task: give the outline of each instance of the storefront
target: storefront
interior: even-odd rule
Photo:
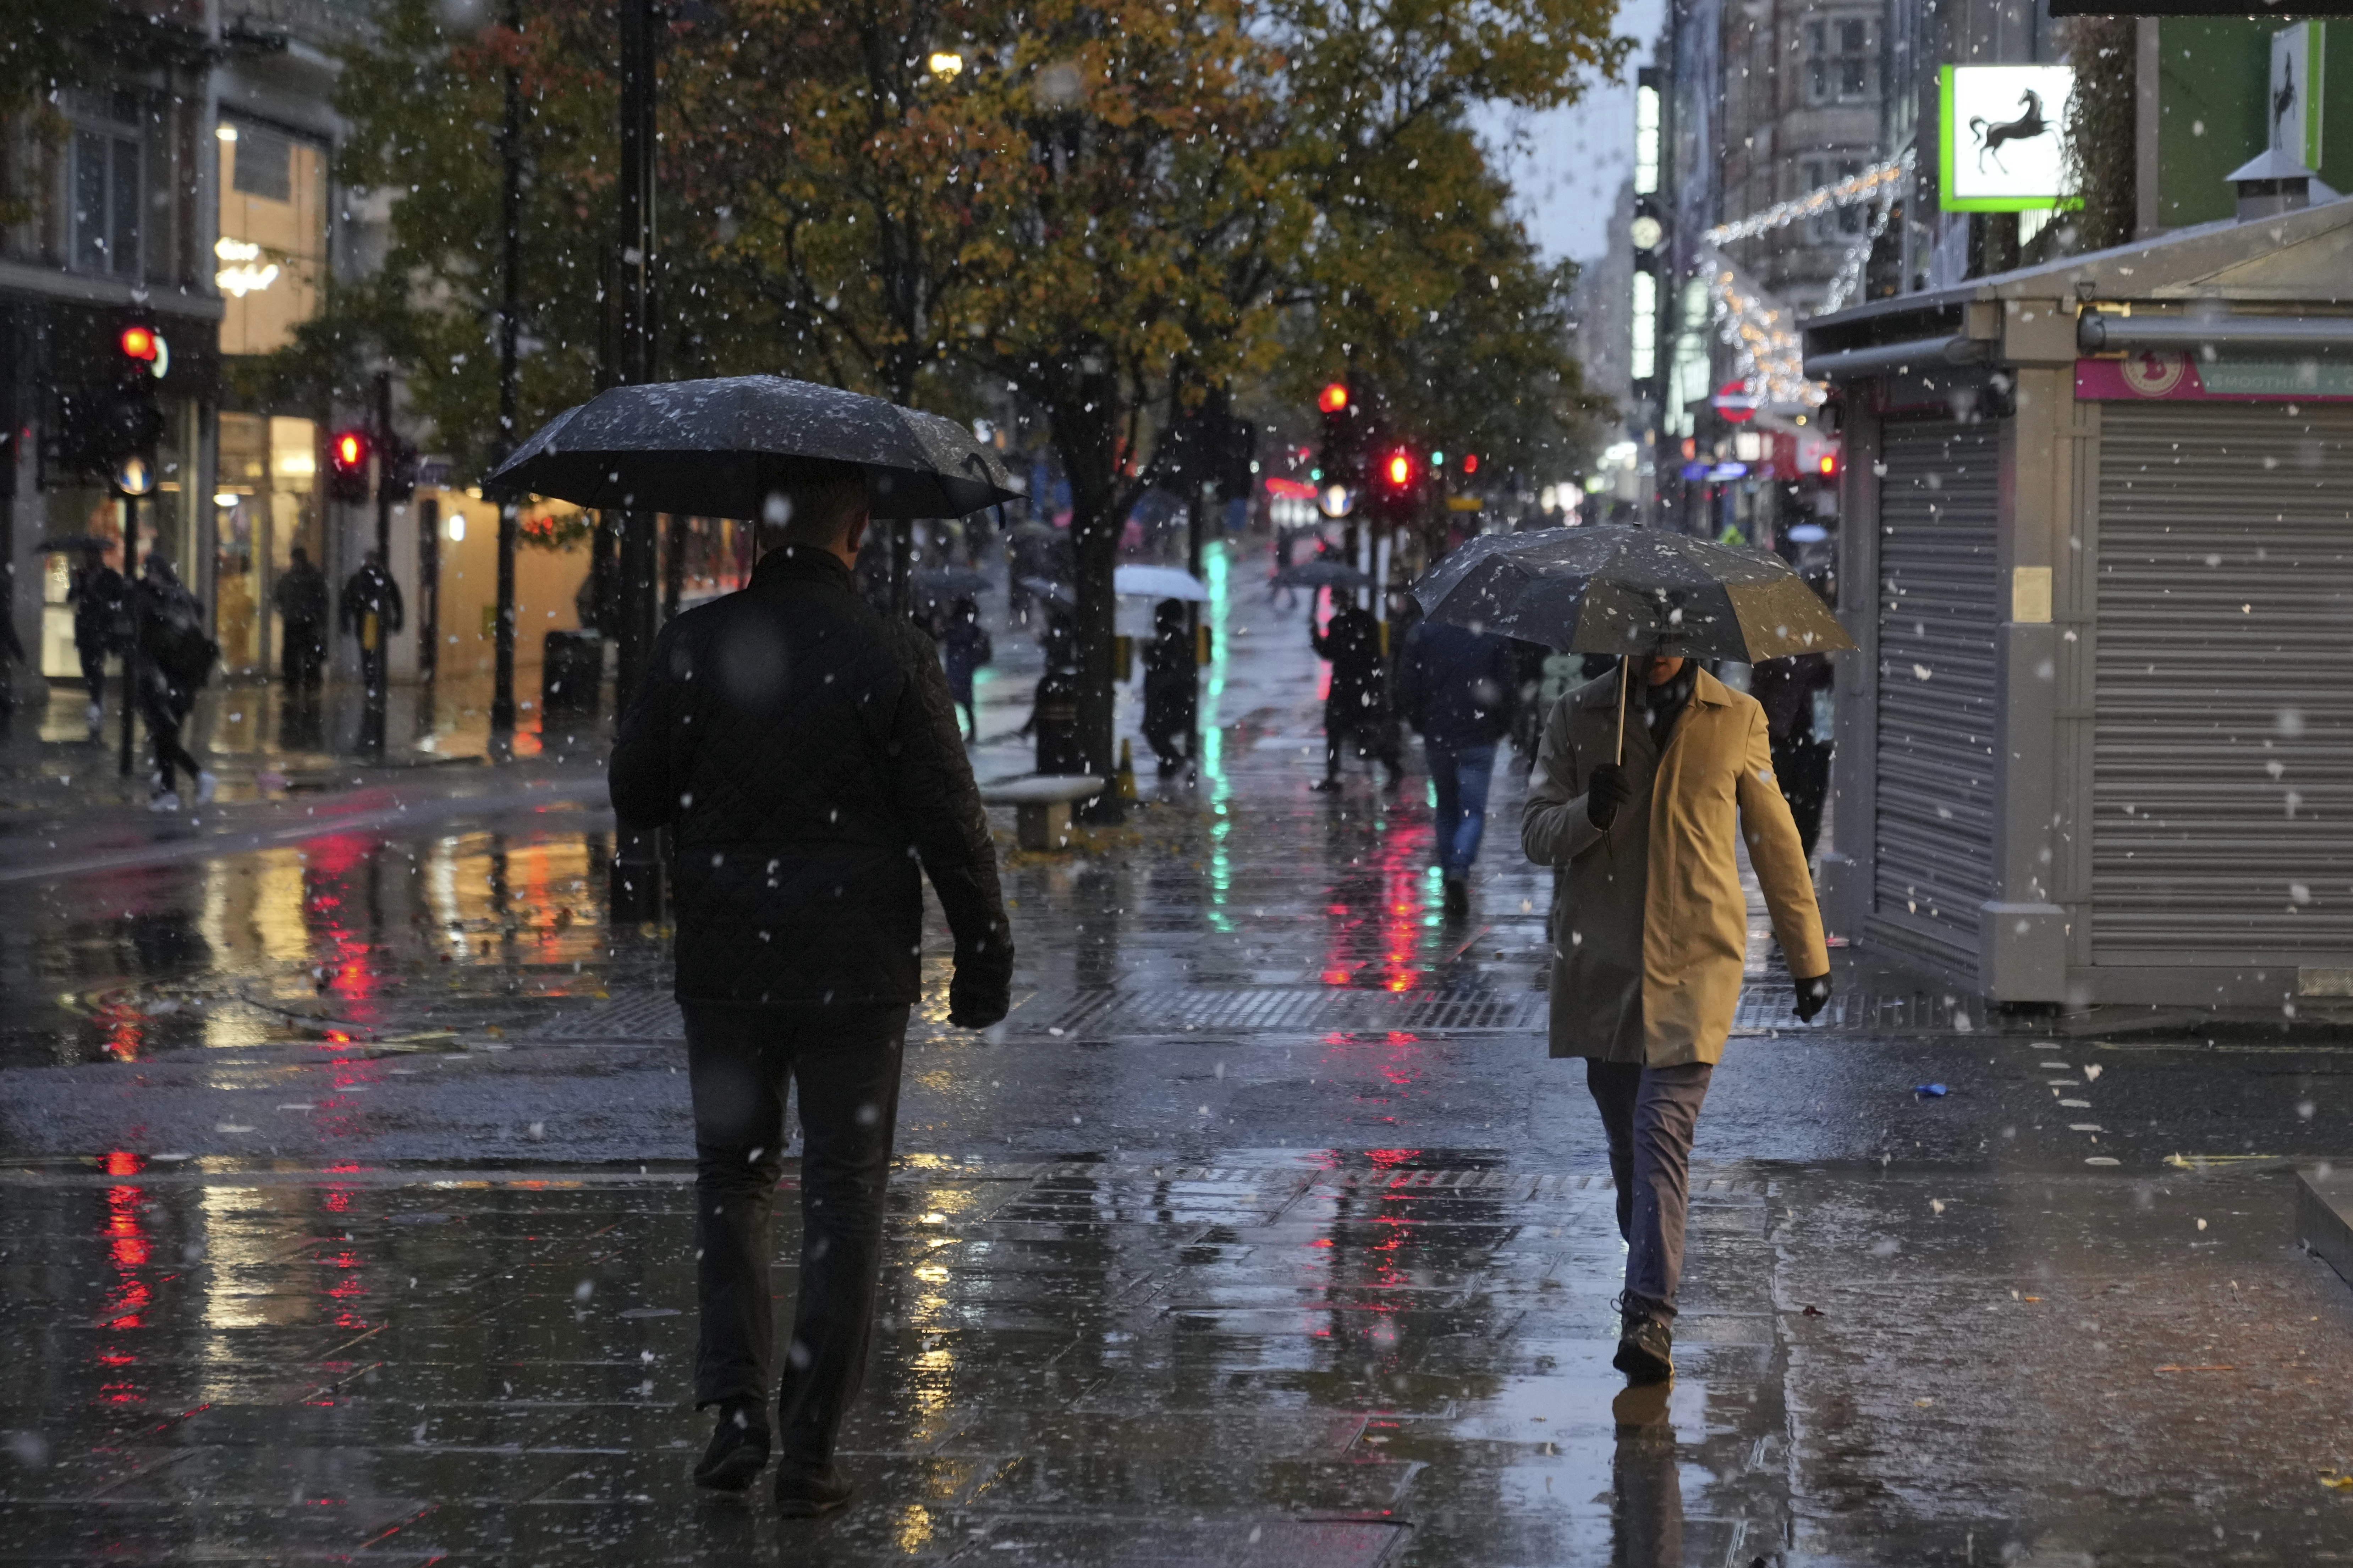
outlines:
[[[1824,858],[1825,914],[1841,933],[1931,963],[2000,1002],[2295,1005],[2302,996],[2353,994],[2353,787],[2342,762],[2353,736],[2353,312],[2342,300],[2353,201],[2216,226],[1820,319],[1808,326],[1808,370],[1837,384],[1847,447],[1841,574],[1854,585],[1842,615],[1861,649],[1841,669],[1835,852]]]
[[[284,348],[320,308],[329,243],[327,146],[253,118],[225,115],[214,128],[220,195],[218,235],[213,245],[215,283],[222,297],[221,353],[247,360]],[[218,416],[219,460],[211,506],[210,588],[224,665],[233,675],[275,668],[280,647],[274,590],[298,546],[322,568],[329,565],[320,487],[324,435],[315,410],[231,406]]]

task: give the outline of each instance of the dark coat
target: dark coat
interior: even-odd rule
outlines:
[[[378,617],[381,636],[399,632],[405,622],[404,601],[397,583],[383,566],[365,562],[346,582],[340,599],[340,619],[343,629],[351,635],[362,635],[364,617],[372,614]]]
[[[290,564],[275,584],[274,600],[280,620],[288,626],[323,626],[328,616],[328,591],[325,577],[315,564],[306,562]]]
[[[1422,621],[1409,633],[1398,672],[1398,708],[1427,741],[1455,746],[1492,744],[1508,732],[1518,697],[1518,665],[1512,643],[1503,637],[1442,623]]]
[[[987,824],[934,645],[918,628],[876,612],[858,595],[850,571],[829,553],[782,546],[761,560],[747,588],[678,616],[662,630],[611,756],[611,801],[625,826],[674,829],[677,895],[676,993],[684,1002],[912,1005],[921,996],[922,873],[929,876],[956,942],[952,1003],[1005,999],[1014,955]]]
[[[1314,652],[1332,664],[1332,678],[1326,710],[1326,726],[1348,727],[1376,721],[1384,716],[1384,668],[1379,624],[1369,612],[1351,605],[1336,610],[1324,631],[1311,633]]]

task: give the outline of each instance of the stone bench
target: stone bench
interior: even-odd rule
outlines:
[[[1030,775],[994,782],[981,786],[980,794],[985,804],[1016,807],[1017,845],[1024,850],[1055,850],[1066,847],[1071,835],[1071,807],[1074,803],[1103,794],[1107,781],[1092,775]]]

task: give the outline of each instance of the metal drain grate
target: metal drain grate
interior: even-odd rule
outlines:
[[[1171,987],[1134,991],[1102,990],[1051,999],[1041,994],[1015,1013],[1010,1024],[1017,1031],[1107,1036],[1203,1032],[1277,1033],[1523,1031],[1543,1027],[1547,1002],[1543,993],[1500,994],[1484,990],[1422,991],[1394,994],[1338,988],[1267,987],[1244,988]]]
[[[659,993],[644,993],[615,998],[590,1007],[565,1012],[517,1034],[518,1038],[549,1041],[683,1040],[684,1033],[682,1015],[673,996]]]

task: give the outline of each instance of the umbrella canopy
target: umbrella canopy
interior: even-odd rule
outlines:
[[[930,596],[943,599],[980,595],[992,587],[989,578],[978,572],[963,568],[932,568],[915,572],[912,578],[913,586],[919,592]]]
[[[1368,574],[1338,562],[1318,560],[1285,568],[1275,575],[1273,582],[1278,586],[1356,590],[1372,587],[1372,580]]]
[[[1775,554],[1646,529],[1596,524],[1473,539],[1425,574],[1411,590],[1430,618],[1580,653],[1660,654],[1756,661],[1805,653],[1848,649],[1855,647],[1813,590]]]
[[[60,536],[43,539],[35,547],[36,553],[90,552],[102,552],[115,548],[119,542],[90,535]]]
[[[1133,564],[1115,567],[1113,587],[1117,595],[1204,602],[1209,597],[1205,584],[1190,573],[1175,567]]]
[[[776,375],[750,375],[616,387],[556,416],[524,442],[485,482],[484,489],[498,495],[540,494],[583,505],[744,519],[760,518],[770,494],[816,463],[852,464],[865,469],[873,514],[881,518],[957,517],[1014,497],[1008,475],[997,455],[953,421],[852,393]]]
[[[1043,577],[1025,576],[1018,580],[1022,586],[1033,595],[1065,606],[1076,606],[1076,596],[1074,588],[1069,584]]]

